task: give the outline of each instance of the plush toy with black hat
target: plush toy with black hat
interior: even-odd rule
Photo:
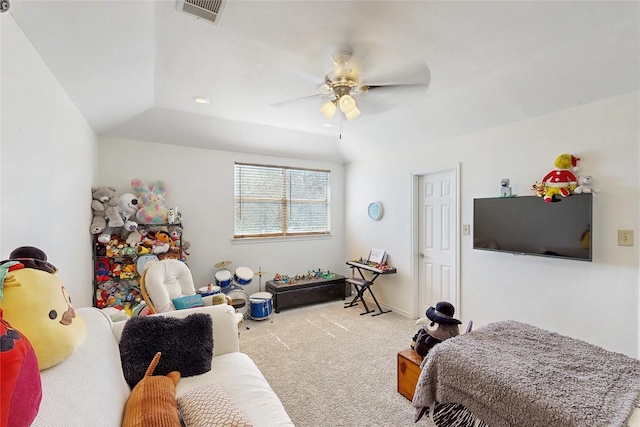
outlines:
[[[39,370],[43,370],[60,363],[79,348],[86,336],[86,328],[83,319],[76,315],[67,292],[62,281],[58,276],[56,267],[47,261],[47,254],[40,249],[30,246],[23,246],[12,251],[8,259],[0,262],[0,308],[3,312],[3,319],[22,333],[30,341],[36,356]]]
[[[416,325],[424,325],[413,338],[411,347],[421,356],[425,357],[431,348],[437,344],[447,339],[459,335],[459,327],[460,321],[454,318],[455,309],[451,303],[445,301],[441,301],[436,304],[436,307],[429,307],[426,311],[426,318],[421,318],[416,321]]]

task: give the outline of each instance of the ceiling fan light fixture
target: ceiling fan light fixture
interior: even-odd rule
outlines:
[[[347,114],[351,112],[355,109],[357,108],[355,99],[352,96],[348,95],[343,95],[339,100],[340,109],[343,113]]]
[[[355,107],[350,111],[351,112],[345,113],[345,115],[348,121],[351,121],[359,116],[361,113],[357,106],[353,106]]]
[[[320,110],[325,117],[329,120],[330,120],[334,117],[336,110],[336,105],[335,101],[329,101],[323,105]]]

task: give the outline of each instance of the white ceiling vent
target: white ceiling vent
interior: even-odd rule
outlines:
[[[219,24],[221,14],[227,1],[219,0],[178,0],[178,5],[177,3],[178,10],[195,16],[200,19],[204,19],[214,23]]]

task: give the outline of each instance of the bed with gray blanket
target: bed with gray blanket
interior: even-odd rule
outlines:
[[[640,397],[640,361],[618,353],[614,353],[585,342],[514,321],[504,321],[490,324],[474,331],[445,341],[435,346],[423,360],[422,369],[412,403],[415,411],[416,422],[425,409],[441,403],[458,404],[491,427],[594,426],[592,427],[638,425]]]

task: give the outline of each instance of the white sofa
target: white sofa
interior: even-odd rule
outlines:
[[[102,311],[95,308],[79,308],[76,312],[87,324],[87,337],[81,348],[60,364],[41,372],[43,399],[33,426],[52,427],[60,426],[97,427],[121,426],[124,409],[130,390],[122,373],[118,343],[125,322],[113,322]],[[176,392],[179,397],[197,386],[216,383],[222,385],[225,392],[237,405],[246,418],[256,427],[293,426],[281,402],[253,361],[245,354],[240,352],[236,314],[231,306],[223,304],[159,314],[155,316],[183,317],[198,312],[209,314],[213,319],[214,353],[211,370],[205,374],[179,379]]]

